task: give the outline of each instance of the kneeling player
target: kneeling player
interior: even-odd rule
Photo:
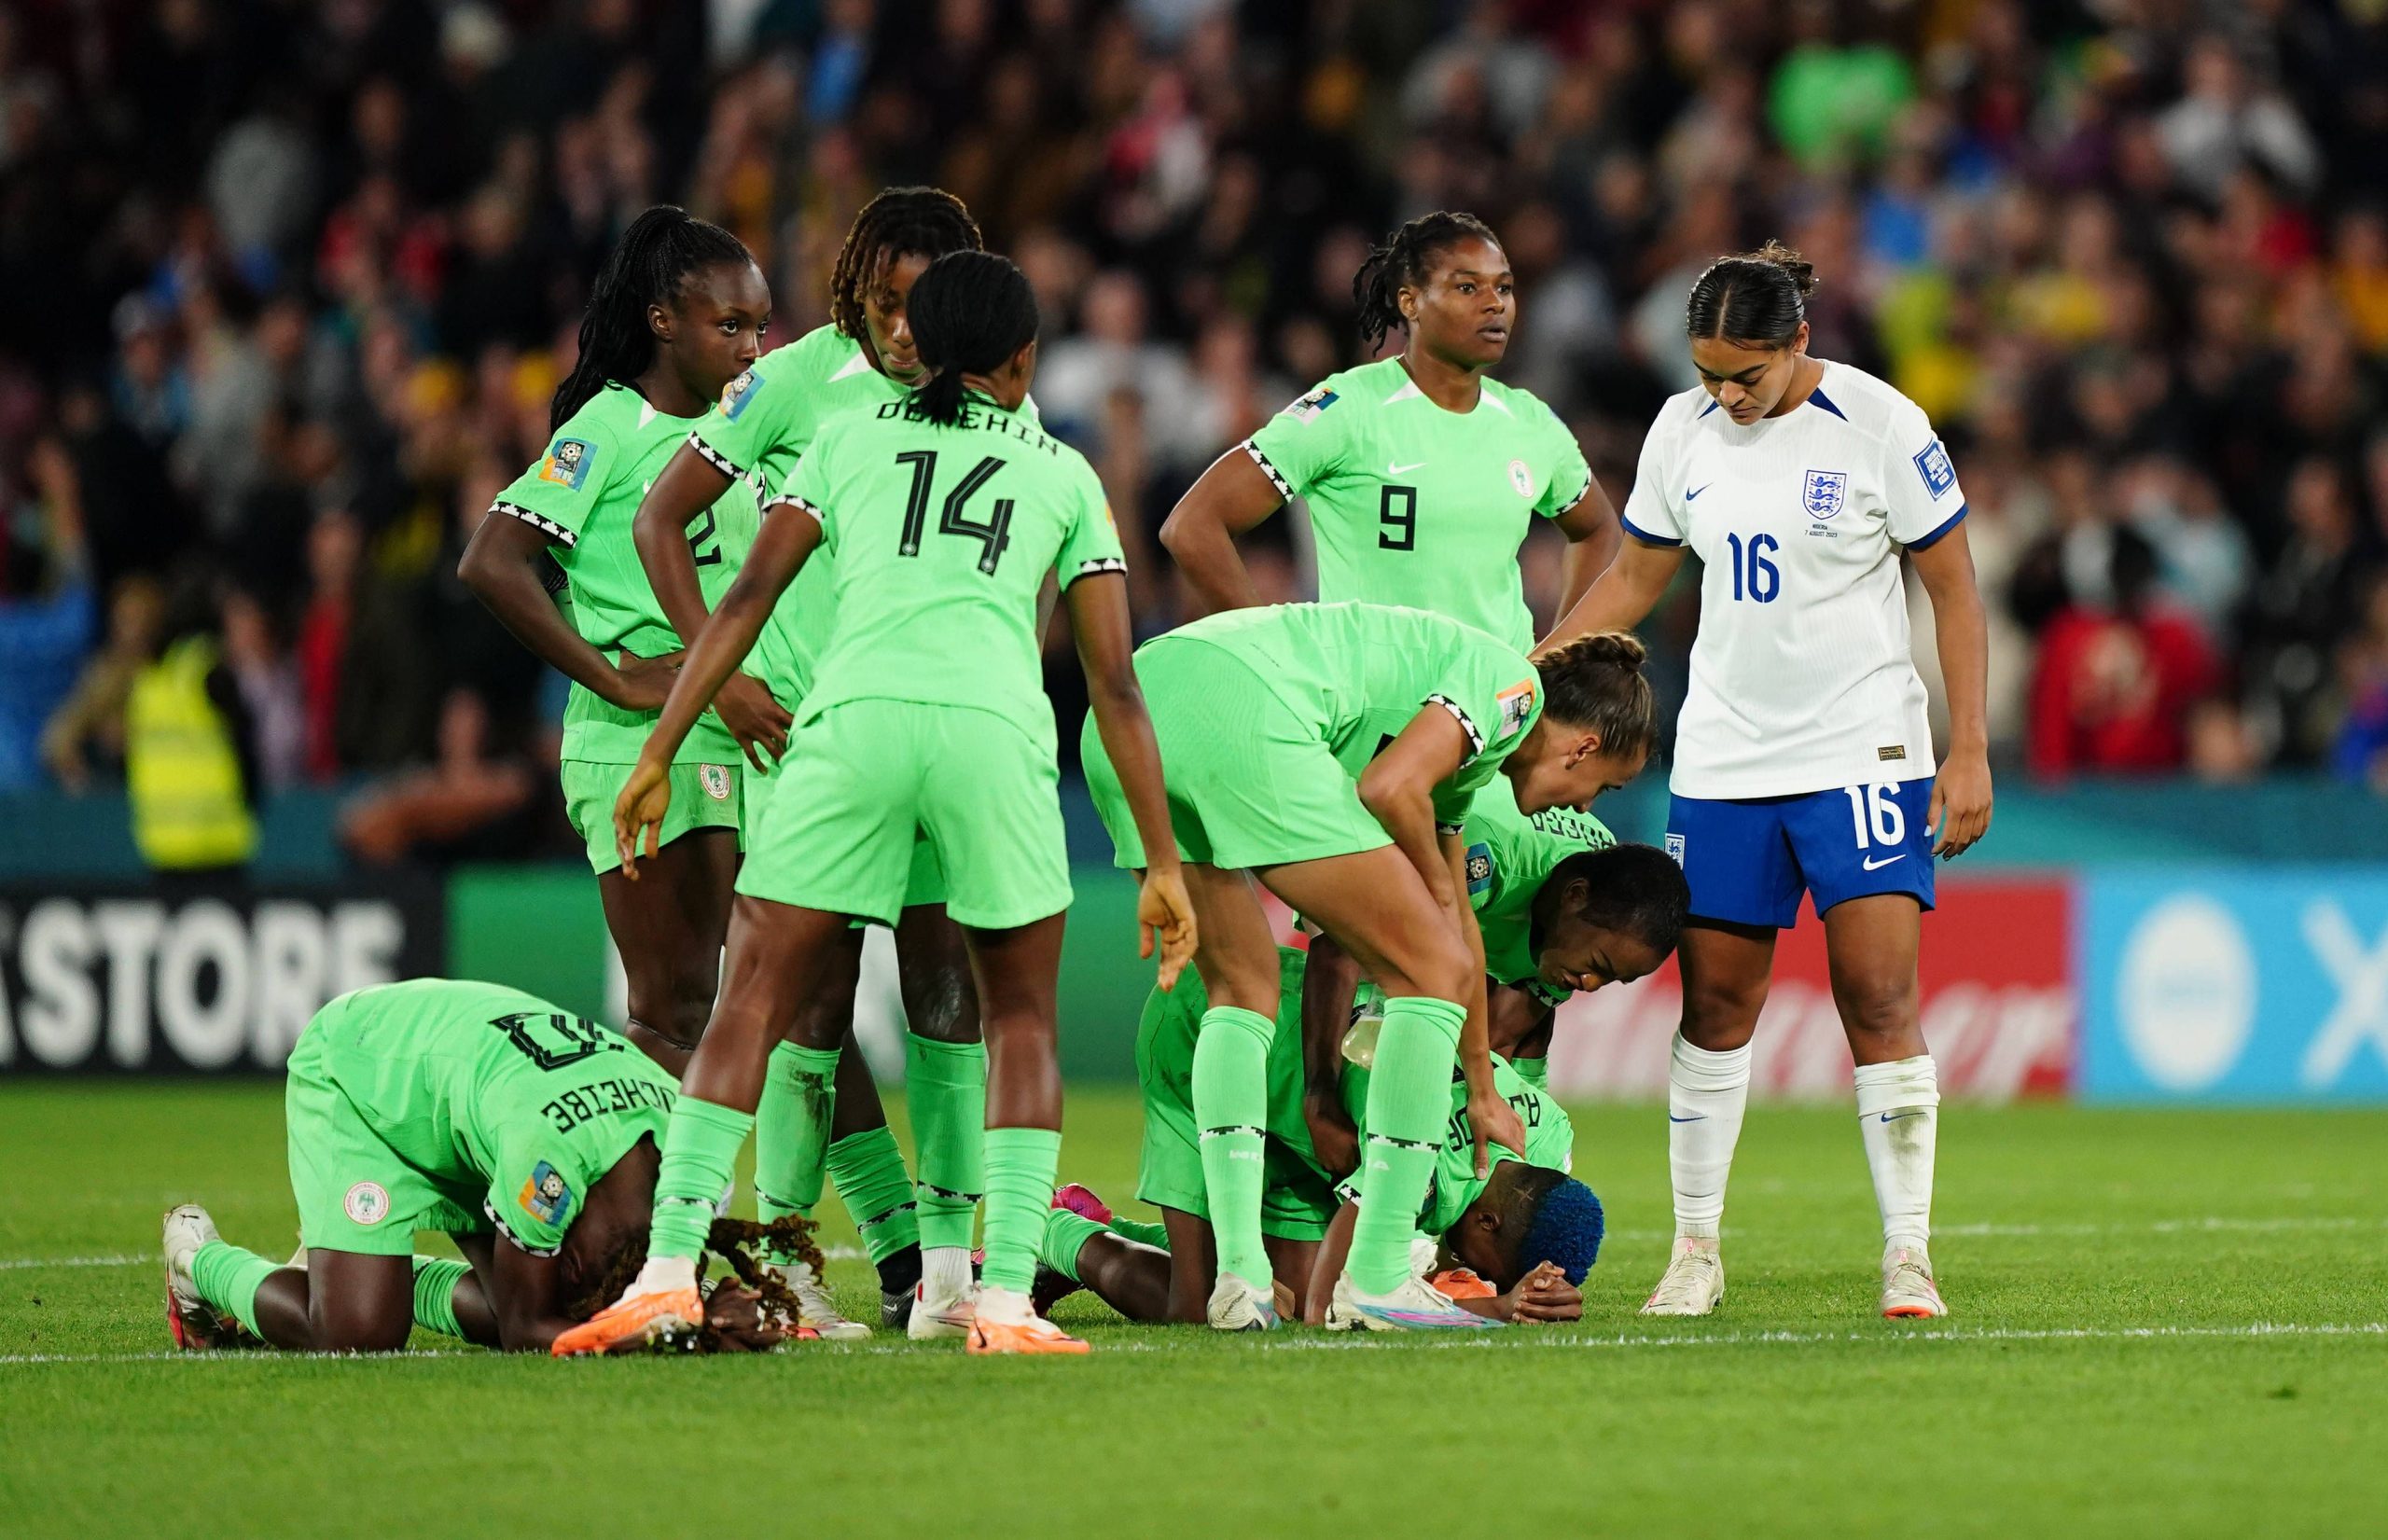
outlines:
[[[546,1351],[558,1334],[593,1312],[644,1259],[662,1134],[678,1088],[672,1076],[621,1035],[518,991],[484,983],[427,979],[359,990],[328,1003],[304,1031],[289,1058],[285,1105],[290,1172],[306,1257],[285,1267],[221,1241],[205,1209],[187,1203],[170,1211],[163,1225],[170,1331],[186,1350],[265,1343],[302,1351],[389,1351],[403,1348],[416,1325],[507,1351]],[[775,1320],[794,1318],[794,1302],[727,1286],[715,1291],[699,1345],[763,1349],[785,1335]],[[446,1231],[467,1261],[413,1257],[414,1233]],[[741,1272],[777,1297],[777,1279],[738,1257]],[[715,1240],[726,1248],[750,1228],[725,1221]]]
[[[1412,1272],[1485,1325],[1580,1319],[1580,1284],[1596,1260],[1604,1230],[1603,1209],[1590,1187],[1566,1173],[1572,1156],[1572,1127],[1563,1111],[1496,1057],[1495,1078],[1529,1131],[1523,1157],[1499,1147],[1489,1176],[1475,1175],[1476,1145],[1465,1114],[1465,1082],[1455,1081],[1453,1115],[1436,1155],[1435,1175],[1412,1249]],[[1064,1188],[1049,1216],[1038,1260],[1048,1271],[1038,1294],[1043,1307],[1083,1286],[1132,1320],[1185,1319],[1173,1307],[1175,1259],[1156,1228],[1114,1218],[1085,1188]],[[1349,1182],[1338,1192],[1343,1202],[1308,1247],[1313,1271],[1303,1307],[1283,1281],[1285,1258],[1280,1256],[1279,1309],[1331,1329],[1364,1329],[1371,1318],[1340,1313],[1327,1304],[1348,1252],[1361,1200]],[[1267,1213],[1298,1212],[1312,1188],[1306,1181],[1270,1193]],[[1355,1116],[1365,1107],[1366,1072],[1354,1068],[1344,1093]]]
[[[1497,785],[1479,795],[1466,820],[1470,895],[1485,940],[1492,1049],[1498,1055],[1545,1051],[1554,1005],[1573,992],[1639,978],[1658,967],[1673,949],[1687,902],[1681,871],[1662,853],[1644,845],[1615,846],[1599,820],[1570,810],[1526,818]],[[1282,948],[1277,1028],[1269,1049],[1261,1225],[1278,1290],[1303,1309],[1318,1247],[1338,1210],[1333,1183],[1357,1166],[1362,1109],[1346,1092],[1366,1086],[1365,1071],[1348,1077],[1341,1045],[1353,1010],[1357,967],[1324,936],[1307,953]],[[1137,1197],[1162,1209],[1174,1261],[1165,1319],[1204,1321],[1216,1267],[1192,1091],[1195,1046],[1208,1002],[1200,977],[1187,976],[1171,991],[1151,993],[1139,1032],[1137,1060],[1146,1117]],[[1539,1059],[1530,1072],[1505,1064],[1503,1073],[1539,1087]]]

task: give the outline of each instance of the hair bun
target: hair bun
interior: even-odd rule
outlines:
[[[1803,299],[1813,292],[1818,284],[1813,265],[1798,252],[1777,240],[1770,239],[1761,248],[1746,255],[1749,260],[1762,262],[1784,270]]]
[[[1615,666],[1631,673],[1639,673],[1647,658],[1647,648],[1637,636],[1628,631],[1615,631],[1591,633],[1580,638],[1576,645],[1591,660]]]

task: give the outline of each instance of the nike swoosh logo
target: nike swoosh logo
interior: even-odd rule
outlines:
[[[1705,1120],[1706,1115],[1696,1115],[1687,1117],[1678,1117],[1670,1113],[1669,1117],[1670,1123],[1686,1123],[1693,1121]]]
[[[1878,860],[1870,858],[1863,859],[1862,866],[1866,871],[1872,871],[1906,858],[1904,852],[1900,854]]]
[[[1698,489],[1687,491],[1684,499],[1686,503],[1693,501],[1714,483],[1708,483]]]
[[[1879,1121],[1885,1123],[1923,1115],[1922,1109],[1917,1109],[1900,1113],[1883,1113],[1879,1116]]]
[[[1409,465],[1389,464],[1389,474],[1399,475],[1423,467],[1428,463],[1424,462],[1419,462]]]

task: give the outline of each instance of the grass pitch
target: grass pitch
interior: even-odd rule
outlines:
[[[1943,1122],[1935,1258],[1955,1314],[1946,1322],[1892,1325],[1872,1315],[1878,1231],[1856,1131],[1843,1110],[1753,1112],[1737,1162],[1727,1240],[1729,1301],[1708,1321],[1645,1323],[1632,1313],[1661,1267],[1668,1228],[1663,1124],[1654,1108],[1579,1110],[1577,1168],[1604,1197],[1613,1227],[1580,1328],[1512,1329],[1455,1342],[1283,1333],[1261,1340],[1124,1325],[1082,1295],[1058,1312],[1096,1344],[1090,1359],[976,1363],[952,1347],[812,1345],[765,1358],[556,1363],[458,1350],[372,1361],[168,1353],[155,1258],[160,1213],[176,1200],[206,1201],[229,1239],[272,1255],[293,1239],[275,1086],[0,1086],[0,1534],[494,1533],[816,1535],[1483,1534],[2376,1535],[2388,1515],[2388,1115],[1949,1108]],[[1132,1192],[1137,1111],[1122,1092],[1074,1090],[1062,1172],[1121,1201]],[[866,1265],[841,1260],[832,1278],[856,1315],[876,1301]]]

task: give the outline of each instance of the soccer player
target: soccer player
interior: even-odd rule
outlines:
[[[1987,633],[1963,522],[1966,505],[1949,456],[1922,410],[1889,385],[1853,368],[1809,356],[1804,305],[1814,273],[1794,252],[1772,245],[1715,262],[1693,284],[1686,317],[1700,386],[1671,398],[1649,430],[1625,514],[1626,547],[1552,635],[1554,641],[1640,622],[1692,549],[1704,562],[1699,631],[1675,747],[1667,841],[1690,881],[1692,920],[1682,939],[1683,1016],[1671,1066],[1670,1149],[1678,1243],[1645,1313],[1703,1315],[1724,1296],[1718,1234],[1727,1179],[1746,1102],[1751,1036],[1767,992],[1775,937],[1808,893],[1825,925],[1833,991],[1853,1054],[1859,1121],[1884,1229],[1881,1309],[1889,1317],[1944,1315],[1927,1249],[1938,1099],[1936,1070],[1919,1025],[1919,914],[1934,901],[1933,856],[1958,856],[1986,832],[1992,806],[1984,720]],[[1932,599],[1952,738],[1936,780],[1924,691],[1913,666],[1899,566],[1904,551]]]
[[[302,1033],[288,1060],[285,1110],[291,1178],[306,1259],[285,1267],[221,1241],[205,1209],[187,1203],[169,1212],[163,1223],[169,1326],[177,1346],[189,1350],[264,1342],[302,1351],[396,1351],[417,1325],[507,1351],[541,1351],[602,1302],[602,1283],[646,1243],[661,1138],[677,1091],[672,1076],[621,1035],[516,990],[476,982],[423,979],[354,991],[326,1005]],[[726,1286],[708,1301],[706,1336],[730,1346],[767,1347],[783,1334],[757,1311],[757,1296]],[[412,1256],[417,1230],[446,1231],[467,1258],[463,1262]]]
[[[966,1341],[972,1353],[1085,1352],[1031,1309],[1036,1247],[1055,1185],[1062,1095],[1056,1051],[1055,992],[1069,887],[1050,702],[1044,693],[1034,621],[1044,574],[1059,573],[1090,691],[1091,714],[1138,829],[1165,840],[1169,820],[1158,754],[1133,668],[1123,557],[1092,466],[1019,414],[1034,368],[1037,311],[1027,279],[1005,258],[964,251],[934,262],[910,294],[911,328],[929,378],[913,396],[829,422],[772,506],[746,565],[703,630],[616,810],[618,835],[627,860],[670,813],[669,761],[706,700],[752,645],[767,614],[815,551],[827,547],[839,612],[782,771],[798,794],[773,798],[739,882],[724,993],[686,1078],[664,1150],[649,1263],[618,1303],[557,1343],[559,1353],[606,1351],[691,1322],[701,1309],[692,1271],[707,1216],[751,1125],[771,1050],[825,972],[851,965],[850,919],[892,923],[903,904],[915,839],[933,843],[979,987],[989,1050],[985,1263]],[[1143,881],[1138,918],[1147,956],[1159,932],[1163,981],[1172,981],[1195,945],[1196,923],[1173,853],[1165,852]]]
[[[1465,1073],[1480,1166],[1487,1142],[1523,1145],[1518,1120],[1493,1085],[1485,1016],[1483,948],[1466,895],[1462,820],[1474,795],[1504,772],[1523,812],[1582,803],[1639,771],[1650,743],[1651,701],[1639,644],[1625,636],[1591,637],[1531,662],[1494,637],[1445,617],[1392,606],[1345,603],[1221,612],[1147,643],[1135,657],[1166,763],[1174,848],[1156,850],[1122,798],[1120,779],[1090,732],[1083,744],[1090,788],[1124,868],[1181,857],[1203,941],[1195,957],[1211,1003],[1201,1024],[1191,1076],[1206,1202],[1218,1250],[1218,1274],[1205,1314],[1216,1330],[1266,1329],[1276,1323],[1260,1221],[1268,1061],[1281,974],[1256,880],[1341,946],[1388,996],[1368,1106],[1367,1179],[1391,1199],[1365,1212],[1337,1302],[1387,1330],[1473,1325],[1409,1276],[1407,1220],[1425,1195],[1456,1051]]]
[[[1487,957],[1489,1046],[1500,1061],[1547,1044],[1554,1006],[1573,992],[1641,978],[1659,965],[1674,945],[1684,906],[1683,876],[1663,853],[1648,846],[1617,846],[1600,821],[1572,810],[1553,810],[1530,820],[1518,813],[1501,783],[1486,788],[1466,821],[1469,900],[1478,914]],[[1337,1210],[1333,1184],[1357,1167],[1356,1104],[1347,1105],[1347,1064],[1346,1028],[1354,1023],[1357,968],[1326,936],[1317,936],[1307,950],[1282,947],[1274,1035],[1269,1048],[1261,1226],[1275,1280],[1298,1303],[1309,1290],[1317,1243]],[[1192,1066],[1208,998],[1198,977],[1150,995],[1140,1024],[1136,1059],[1145,1117],[1137,1198],[1161,1208],[1175,1259],[1168,1318],[1201,1322],[1215,1271],[1192,1088]],[[1510,1066],[1538,1090],[1541,1064]],[[1381,999],[1372,999],[1361,1020],[1381,1019]]]
[[[959,1336],[969,1324],[970,1251],[984,1180],[981,1145],[986,1070],[978,1004],[959,928],[948,914],[934,849],[917,842],[895,939],[907,1025],[905,1086],[916,1146],[918,1184],[907,1172],[864,1059],[851,1046],[853,998],[832,988],[803,1003],[790,1038],[772,1052],[770,1096],[757,1115],[755,1184],[761,1215],[809,1214],[827,1177],[844,1199],[881,1281],[883,1321],[924,1339]],[[882,190],[857,214],[832,272],[831,321],[766,355],[729,384],[653,482],[633,521],[641,560],[665,612],[687,636],[700,630],[718,591],[701,582],[686,532],[738,480],[781,489],[826,420],[905,400],[924,373],[907,312],[912,285],[933,259],[951,252],[981,249],[980,232],[959,199],[931,187]],[[828,562],[811,562],[773,609],[746,663],[778,707],[800,710],[837,611]],[[809,1323],[838,1338],[862,1335],[816,1287],[798,1286]],[[775,778],[768,762],[743,780],[743,828],[752,841]],[[858,950],[864,935],[858,927],[842,940]]]
[[[628,1036],[672,1072],[682,1069],[712,1006],[740,847],[740,725],[766,744],[784,742],[785,712],[739,711],[735,690],[688,738],[671,772],[682,792],[646,881],[633,884],[620,868],[609,810],[657,715],[683,641],[648,587],[632,548],[631,521],[643,493],[724,386],[755,361],[769,318],[770,290],[745,249],[731,234],[672,207],[653,207],[635,218],[600,271],[580,330],[578,362],[554,395],[548,451],[498,496],[461,559],[459,576],[529,649],[574,681],[565,710],[561,772],[568,816],[585,843],[628,982]],[[716,497],[683,544],[716,594],[727,585],[756,529],[754,500],[743,489]],[[560,566],[571,605],[568,618],[550,596],[541,573]]]
[[[1510,266],[1492,232],[1472,215],[1438,212],[1407,222],[1372,252],[1354,280],[1362,340],[1373,348],[1393,328],[1406,337],[1401,354],[1328,377],[1209,467],[1164,522],[1160,539],[1210,608],[1249,607],[1261,601],[1232,541],[1297,494],[1306,498],[1316,545],[1320,599],[1412,605],[1468,622],[1524,651],[1534,636],[1516,556],[1534,517],[1550,518],[1571,543],[1564,594],[1571,601],[1606,562],[1617,543],[1615,513],[1565,427],[1537,397],[1489,378],[1505,354],[1518,312]]]

